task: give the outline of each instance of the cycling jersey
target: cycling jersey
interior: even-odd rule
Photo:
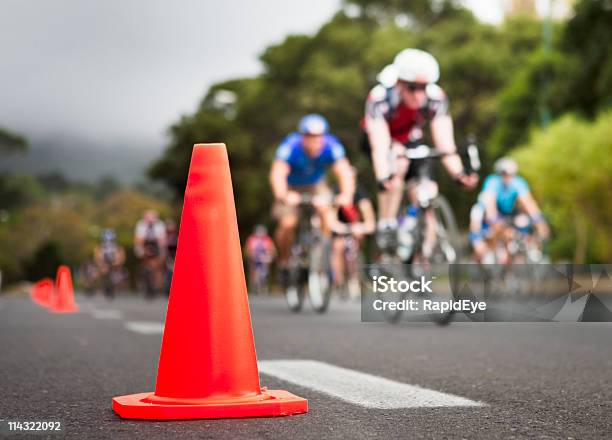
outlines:
[[[329,166],[346,156],[345,149],[339,140],[334,136],[328,134],[324,135],[324,145],[318,156],[314,157],[308,156],[304,149],[302,142],[302,136],[298,133],[293,133],[285,138],[278,148],[276,154],[276,159],[281,160],[289,164],[291,169],[288,179],[289,186],[297,186],[312,185],[317,183],[322,180]]]
[[[117,243],[113,242],[105,242],[101,244],[101,251],[103,259],[106,264],[113,264],[116,260],[119,251]]]
[[[488,176],[484,182],[483,187],[479,200],[481,200],[482,194],[488,192],[494,193],[496,196],[496,202],[498,211],[503,215],[508,215],[513,213],[517,199],[523,195],[529,193],[529,187],[525,179],[519,176],[514,176],[507,185],[504,182],[503,178],[497,174],[493,174]]]
[[[257,262],[266,261],[267,259],[273,251],[274,247],[273,242],[269,236],[258,237],[260,236],[251,235],[247,240],[246,246],[250,255],[252,256],[252,261]]]
[[[136,225],[135,236],[143,240],[143,244],[145,249],[145,253],[149,256],[155,256],[160,254],[160,245],[161,241],[166,239],[166,228],[163,222],[159,220],[154,223],[149,223],[141,219]]]
[[[420,141],[423,137],[423,125],[437,116],[449,114],[447,96],[441,88],[434,84],[427,85],[425,91],[427,99],[423,107],[416,109],[409,108],[402,102],[398,86],[387,88],[379,84],[370,91],[366,100],[365,111],[366,116],[373,118],[384,118],[388,125],[392,139],[403,144]],[[364,122],[361,127],[364,128]]]

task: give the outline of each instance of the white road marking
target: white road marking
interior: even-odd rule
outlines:
[[[272,360],[259,362],[259,369],[262,373],[273,376],[286,381],[330,395],[353,404],[369,408],[387,409],[430,407],[464,407],[485,406],[480,402],[474,401],[458,396],[398,382],[384,378],[312,360]]]
[[[107,309],[103,310],[99,309],[91,309],[90,312],[94,318],[104,320],[114,320],[123,318],[123,314],[120,310]]]
[[[153,334],[163,334],[164,325],[162,322],[142,321],[132,321],[125,323],[125,327],[129,330],[138,333],[150,335]]]

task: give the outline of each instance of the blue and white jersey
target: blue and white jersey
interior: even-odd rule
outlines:
[[[344,147],[336,137],[328,134],[324,135],[324,145],[319,155],[315,157],[311,157],[306,154],[302,141],[302,135],[298,133],[292,133],[285,138],[278,148],[276,154],[276,159],[281,160],[289,164],[291,169],[288,179],[288,185],[293,186],[313,185],[323,179],[328,168],[337,161],[344,158],[346,155]]]
[[[508,215],[513,213],[517,198],[530,192],[529,186],[525,179],[519,176],[513,176],[507,186],[504,182],[503,178],[495,173],[487,177],[483,185],[482,193],[489,192],[496,194],[496,202],[498,211],[503,215]],[[478,200],[481,200],[480,195]]]

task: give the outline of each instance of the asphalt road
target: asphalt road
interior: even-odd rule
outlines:
[[[288,390],[309,400],[309,414],[275,418],[159,422],[122,420],[110,409],[113,396],[154,390],[165,304],[161,299],[148,303],[136,298],[120,298],[112,302],[78,296],[82,311],[73,315],[53,315],[24,298],[0,298],[0,420],[62,420],[64,434],[52,434],[48,438],[182,438],[290,439],[371,438],[481,439],[504,438],[567,439],[612,438],[612,324],[566,323],[458,323],[442,328],[429,324],[360,323],[359,306],[334,303],[326,316],[307,311],[297,316],[289,313],[280,299],[251,299],[251,309],[259,360],[312,360],[464,398],[483,405],[378,409],[352,403],[323,390],[291,383],[267,374],[261,374],[262,386]],[[6,438],[26,438],[25,434],[13,434]]]

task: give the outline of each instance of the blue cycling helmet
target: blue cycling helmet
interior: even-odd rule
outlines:
[[[101,241],[104,242],[110,242],[115,241],[116,237],[114,230],[110,229],[105,229],[102,233],[101,237]]]
[[[301,134],[320,135],[326,134],[329,129],[329,125],[326,119],[322,116],[318,114],[308,114],[301,119],[299,123],[298,129]]]

